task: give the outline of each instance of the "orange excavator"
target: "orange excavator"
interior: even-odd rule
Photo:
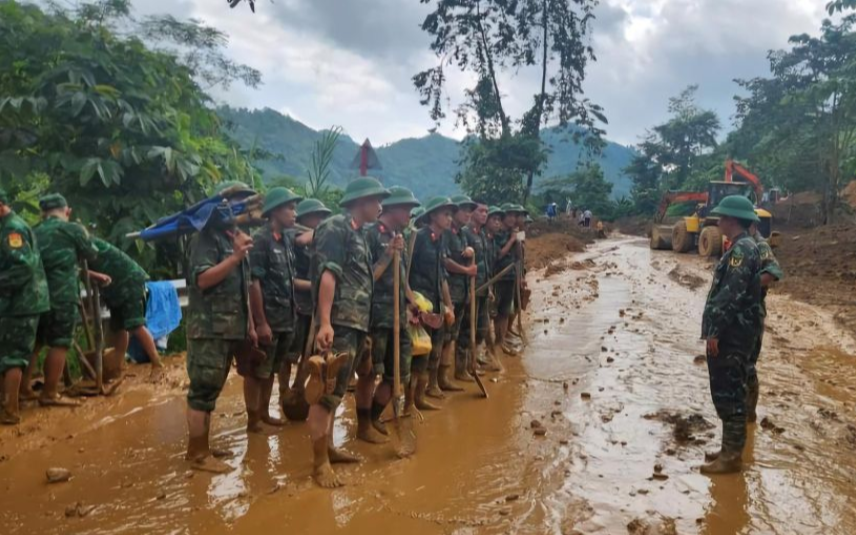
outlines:
[[[724,197],[731,195],[743,195],[750,198],[754,197],[756,205],[762,200],[764,190],[760,179],[739,163],[730,159],[725,162],[724,181],[710,181],[707,192],[670,192],[664,195],[655,218],[655,224],[652,229],[650,245],[651,249],[670,249],[678,252],[685,253],[697,248],[700,255],[705,257],[718,256],[722,253],[724,240],[717,226],[718,217],[708,214]],[[662,225],[670,205],[695,201],[696,207],[693,215],[684,217],[673,225]],[[759,230],[766,239],[772,236],[772,214],[765,210],[756,207],[756,213],[761,220]]]

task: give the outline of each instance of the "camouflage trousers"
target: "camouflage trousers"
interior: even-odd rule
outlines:
[[[486,336],[489,322],[488,309],[488,300],[487,296],[476,296],[476,313],[477,317],[476,328],[476,345],[481,344],[484,340]],[[457,348],[469,349],[470,344],[470,327],[471,323],[470,316],[470,307],[468,303],[463,312],[457,340]]]
[[[445,324],[438,329],[433,330],[426,326],[425,329],[431,337],[432,349],[428,355],[411,359],[411,373],[416,374],[423,373],[429,370],[437,370],[440,362],[445,334],[446,327]]]
[[[455,317],[455,321],[453,325],[444,330],[444,343],[448,344],[449,343],[457,340],[464,324],[464,317],[469,309],[469,304],[468,299],[461,302],[453,302]]]
[[[36,343],[36,335],[40,317],[38,314],[21,316],[0,316],[0,374],[4,374],[7,370],[15,368],[26,368]]]
[[[712,400],[718,416],[723,421],[723,446],[727,445],[735,450],[742,451],[746,440],[747,407],[746,407],[748,374],[750,363],[752,344],[739,344],[722,338],[719,342],[719,353],[715,358],[708,353],[707,360]]]
[[[293,342],[293,333],[289,332],[274,332],[272,338],[271,344],[264,348],[266,355],[266,359],[255,368],[254,375],[260,379],[267,379],[272,378],[273,374],[278,373],[292,346]]]
[[[372,361],[374,373],[381,377],[385,383],[392,384],[394,380],[394,334],[393,329],[377,327],[372,329],[371,335],[372,343]],[[410,338],[405,328],[400,330],[400,342],[399,363],[401,371],[401,382],[404,386],[409,383],[412,357]]]
[[[514,309],[515,301],[515,279],[505,279],[497,282],[494,287],[496,298],[497,315],[503,317],[507,317],[511,315]]]
[[[228,376],[232,362],[242,341],[214,338],[212,339],[188,339],[187,356],[187,370],[190,382],[187,398],[188,405],[190,409],[212,413]]]
[[[146,325],[146,288],[144,279],[130,281],[115,288],[109,286],[105,289],[104,296],[105,301],[110,310],[111,315],[110,322],[110,329],[115,332],[123,330],[131,331]]]
[[[363,352],[368,334],[352,328],[334,325],[334,338],[332,348],[332,354],[346,353],[348,357],[346,364],[339,369],[335,386],[332,393],[323,395],[319,403],[331,413],[335,413],[345,394],[351,379],[354,375],[357,358]]]
[[[764,320],[763,317],[761,323],[750,357],[747,372],[747,386],[749,390],[755,389],[759,388],[759,381],[757,373],[757,365],[760,355],[762,349],[764,333]]]

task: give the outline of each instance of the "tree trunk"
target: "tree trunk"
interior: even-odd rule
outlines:
[[[481,37],[482,45],[487,62],[488,72],[492,82],[499,111],[502,128],[502,136],[510,134],[510,127],[509,122],[504,110],[502,103],[496,74],[491,53],[488,46],[486,34],[482,22],[482,18],[479,1],[477,4],[477,17],[479,33]]]
[[[548,0],[542,0],[542,29],[543,33],[542,42],[542,69],[541,90],[538,101],[537,110],[537,120],[534,126],[533,136],[540,141],[540,128],[544,114],[544,106],[546,98],[547,69],[548,65]],[[528,200],[534,183],[535,170],[530,170],[527,177],[523,201],[524,207]]]

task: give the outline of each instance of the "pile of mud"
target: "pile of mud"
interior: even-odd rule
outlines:
[[[683,415],[677,412],[669,411],[664,409],[656,413],[644,415],[644,418],[648,420],[657,420],[672,425],[673,429],[672,433],[675,444],[681,446],[692,444],[703,444],[707,443],[707,432],[715,428],[715,425],[706,420],[701,414],[695,414]],[[701,437],[702,433],[706,436]]]
[[[633,216],[618,219],[614,224],[614,227],[620,232],[624,234],[636,236],[648,236],[652,225],[652,221],[650,217],[646,216]]]
[[[572,236],[584,243],[593,243],[596,236],[596,222],[592,222],[592,227],[587,229],[580,226],[577,221],[573,220],[565,214],[561,214],[551,222],[546,218],[538,218],[527,227],[527,238],[536,238],[551,234],[557,233]]]
[[[533,238],[527,238],[526,245],[526,268],[530,270],[543,268],[555,261],[565,258],[569,252],[581,252],[585,250],[586,242],[573,235],[562,233],[549,233]]]
[[[856,299],[854,299],[854,287],[856,287],[856,224],[846,223],[793,232],[784,235],[780,246],[775,253],[785,273],[785,280],[776,287],[775,291],[784,291],[803,301],[819,305],[832,305],[838,309],[836,317],[843,325],[856,332]]]

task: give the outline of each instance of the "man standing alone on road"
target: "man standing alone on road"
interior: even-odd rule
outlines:
[[[721,451],[707,456],[708,463],[701,467],[702,474],[720,474],[738,472],[742,467],[742,454],[746,439],[747,407],[747,384],[751,355],[757,339],[761,313],[761,288],[760,284],[761,260],[758,248],[748,233],[751,223],[759,221],[751,201],[741,196],[728,196],[710,213],[719,217],[718,226],[733,245],[722,257],[716,269],[703,314],[702,336],[707,342],[707,358],[712,399],[718,415],[723,423]]]

